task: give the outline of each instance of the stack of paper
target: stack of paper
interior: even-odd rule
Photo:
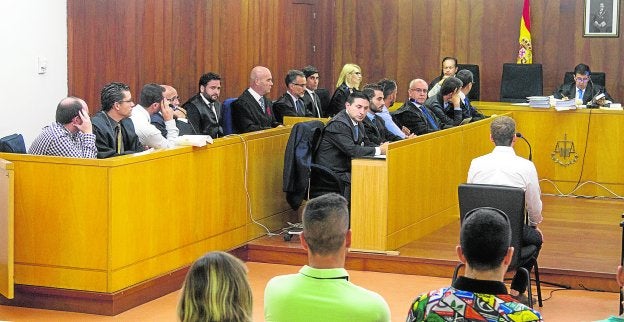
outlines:
[[[549,108],[550,106],[549,97],[547,96],[530,96],[526,98],[529,100],[529,105],[530,107],[541,108]]]
[[[208,135],[184,135],[176,138],[174,141],[177,145],[188,146],[188,145],[200,147],[204,146],[208,143],[211,144],[213,143],[213,139]]]
[[[570,110],[571,109],[576,109],[575,103],[575,99],[569,99],[565,100],[559,99],[555,99],[554,101],[555,109],[558,111]]]

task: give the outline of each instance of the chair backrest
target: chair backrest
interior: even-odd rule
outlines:
[[[605,87],[606,87],[606,74],[603,72],[591,72],[591,79],[592,83]],[[564,75],[563,84],[569,83],[574,83],[574,72],[566,72]]]
[[[0,152],[18,153],[22,153],[22,154],[26,153],[25,143],[22,134],[13,134],[11,135],[0,138]]]
[[[481,207],[489,207],[496,208],[504,212],[509,217],[512,234],[511,246],[515,249],[509,269],[515,269],[518,265],[522,247],[522,236],[525,220],[525,193],[523,189],[515,187],[495,185],[477,184],[459,184],[458,191],[460,214],[460,221],[462,221],[466,213],[473,209]]]
[[[539,96],[543,95],[543,72],[541,64],[526,64],[504,63],[503,68],[501,81],[500,100],[502,102],[526,102],[528,96]]]
[[[327,117],[326,111],[328,110],[331,97],[332,93],[330,93],[327,89],[323,88],[317,88],[319,89],[315,90],[316,93],[319,97],[321,105],[321,112],[323,117]]]
[[[471,64],[458,64],[457,67],[458,67],[458,71],[463,69],[471,71],[473,75],[473,85],[472,89],[468,95],[468,98],[472,101],[479,101],[480,99],[480,78],[479,65]]]
[[[283,191],[286,192],[286,199],[293,209],[298,209],[308,190],[311,163],[313,154],[316,149],[319,134],[324,126],[323,122],[314,119],[313,121],[301,122],[294,125],[290,133],[284,156],[283,179]]]
[[[224,135],[228,135],[234,133],[235,133],[233,125],[232,115],[231,108],[231,104],[238,98],[228,98],[223,102],[222,107],[222,116],[220,122],[223,129]]]

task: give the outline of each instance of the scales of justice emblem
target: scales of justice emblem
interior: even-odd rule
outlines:
[[[567,140],[567,133],[566,133],[563,140],[559,140],[556,144],[554,149],[551,153],[551,159],[556,163],[561,165],[565,167],[576,163],[578,159],[578,155],[575,150],[575,146],[573,141]]]

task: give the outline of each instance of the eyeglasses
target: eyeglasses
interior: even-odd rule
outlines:
[[[179,97],[177,96],[175,96],[171,98],[166,98],[167,101],[172,102],[179,99]]]
[[[418,93],[426,93],[427,91],[427,89],[423,89],[419,88],[411,89],[411,88],[408,90],[412,91],[416,91]]]
[[[117,102],[121,103],[134,103],[132,99],[128,100],[123,100]]]
[[[304,84],[290,83],[293,85],[302,87],[306,86],[305,82]]]
[[[580,82],[587,82],[591,79],[589,77],[585,78],[580,77],[577,77],[576,76],[575,81]]]

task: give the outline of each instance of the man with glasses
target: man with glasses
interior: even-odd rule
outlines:
[[[574,82],[562,84],[561,86],[554,91],[553,96],[558,99],[575,99],[585,105],[593,99],[597,95],[601,93],[605,94],[605,100],[612,101],[611,97],[607,92],[606,88],[602,86],[593,83],[591,79],[591,72],[589,66],[581,63],[576,66],[574,70]]]
[[[427,98],[427,83],[422,79],[414,79],[409,84],[408,95],[409,99],[396,111],[392,115],[395,122],[400,126],[407,127],[413,134],[420,135],[437,131],[442,129],[442,125],[438,117],[426,106],[424,104]]]
[[[199,93],[189,99],[183,106],[187,113],[187,118],[190,124],[198,134],[211,136],[212,138],[216,138],[224,136],[223,128],[220,124],[222,117],[222,104],[218,100],[221,88],[221,78],[217,73],[209,72],[202,75],[199,80]]]
[[[179,132],[173,117],[173,110],[166,101],[164,97],[165,88],[157,84],[152,83],[144,85],[141,93],[140,104],[133,108],[131,118],[135,127],[135,131],[141,143],[145,146],[157,149],[167,148],[175,146],[174,140],[178,137]],[[164,119],[167,133],[165,138],[160,131],[155,126],[151,124],[151,115],[158,113],[161,112]]]
[[[287,87],[287,91],[276,101],[273,104],[276,120],[281,123],[283,123],[283,116],[308,117],[313,117],[316,115],[312,112],[314,109],[310,100],[307,104],[303,99],[307,82],[306,81],[305,74],[299,70],[289,70],[285,78],[285,83]]]
[[[118,82],[113,82],[104,86],[101,92],[101,110],[91,118],[94,133],[96,137],[97,158],[105,158],[139,152],[146,150],[140,142],[135,132],[133,122],[128,118],[131,116],[134,104],[128,85]]]
[[[161,85],[165,89],[164,96],[166,105],[167,103],[173,110],[173,116],[176,126],[179,131],[179,136],[186,135],[192,135],[197,134],[196,130],[187,118],[187,111],[181,107],[178,94],[176,89],[169,85]],[[155,126],[160,131],[162,136],[166,137],[168,133],[167,125],[162,113],[158,112],[151,115],[150,118],[151,124]]]
[[[429,85],[428,97],[434,96],[438,94],[444,81],[445,80],[450,77],[455,76],[458,70],[457,62],[457,58],[453,57],[444,57],[442,61],[442,68],[440,76],[436,77]]]

